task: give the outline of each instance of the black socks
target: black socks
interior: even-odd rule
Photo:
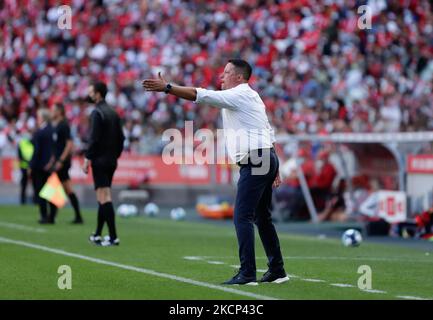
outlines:
[[[101,236],[102,231],[105,221],[101,206],[101,205],[98,201],[98,205],[97,222],[97,227],[94,235]]]
[[[53,203],[49,202],[48,202],[50,209],[50,214],[48,218],[48,221],[51,223],[55,223],[55,219],[57,214],[57,208]]]
[[[103,204],[98,203],[98,213],[97,228],[95,234],[100,236],[105,222],[107,222],[110,238],[113,240],[117,238],[115,223],[115,214],[112,202],[107,202]]]
[[[115,213],[114,208],[112,202],[107,202],[101,206],[102,210],[103,213],[108,226],[110,238],[113,240],[117,238],[115,223]]]
[[[76,193],[69,193],[68,196],[75,213],[75,220],[78,221],[82,221],[81,213],[80,212],[79,203],[77,198],[75,194]]]

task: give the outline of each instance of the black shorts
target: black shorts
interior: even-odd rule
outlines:
[[[57,170],[57,174],[61,182],[66,182],[64,181],[70,180],[69,172],[70,166],[71,168],[71,163],[69,162],[65,162],[62,167],[58,172]]]
[[[94,182],[94,186],[95,190],[99,188],[110,187],[111,187],[114,174],[115,171],[117,167],[117,163],[116,165],[92,165],[92,173]]]

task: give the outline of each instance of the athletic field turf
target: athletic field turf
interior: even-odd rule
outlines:
[[[409,249],[396,246],[385,246],[364,242],[359,248],[344,248],[339,240],[297,236],[280,233],[281,246],[285,258],[286,270],[291,276],[291,280],[283,284],[261,284],[257,286],[224,286],[219,284],[233,275],[238,264],[236,239],[233,227],[186,221],[173,221],[161,218],[138,217],[130,218],[117,218],[121,246],[104,248],[92,245],[86,240],[94,228],[96,217],[94,210],[84,210],[85,225],[79,226],[69,225],[72,215],[71,209],[61,209],[56,225],[37,225],[37,207],[2,206],[0,210],[0,299],[406,299],[433,299],[433,254],[417,249]],[[358,267],[368,265],[372,271],[372,288],[369,292],[358,289]],[[58,289],[58,268],[62,265],[70,266],[72,271],[72,290],[62,290]],[[266,270],[266,261],[264,252],[256,234],[257,244],[256,248],[258,277]]]

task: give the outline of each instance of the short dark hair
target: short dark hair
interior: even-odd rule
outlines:
[[[230,59],[228,62],[234,65],[237,70],[241,73],[242,73],[243,78],[248,81],[250,79],[252,72],[252,68],[248,62],[242,59]]]
[[[105,99],[105,97],[107,93],[108,89],[107,90],[107,85],[103,82],[99,81],[95,81],[92,85],[96,94],[98,92],[100,93],[102,98]]]
[[[65,116],[65,108],[63,104],[61,103],[56,103],[55,106],[56,109],[60,112],[63,117]]]

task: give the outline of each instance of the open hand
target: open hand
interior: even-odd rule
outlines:
[[[89,170],[89,161],[86,159],[85,158],[83,165],[82,164],[82,169],[83,173],[87,175]]]
[[[275,179],[273,183],[273,186],[274,188],[278,188],[281,184],[281,180],[280,176],[279,171],[278,171]]]
[[[145,90],[148,91],[162,92],[163,91],[166,89],[167,82],[162,75],[160,71],[158,74],[158,78],[156,79],[146,79],[142,81],[142,85]]]
[[[54,171],[56,171],[56,172],[60,170],[63,166],[63,164],[59,161],[57,161],[54,166]]]

